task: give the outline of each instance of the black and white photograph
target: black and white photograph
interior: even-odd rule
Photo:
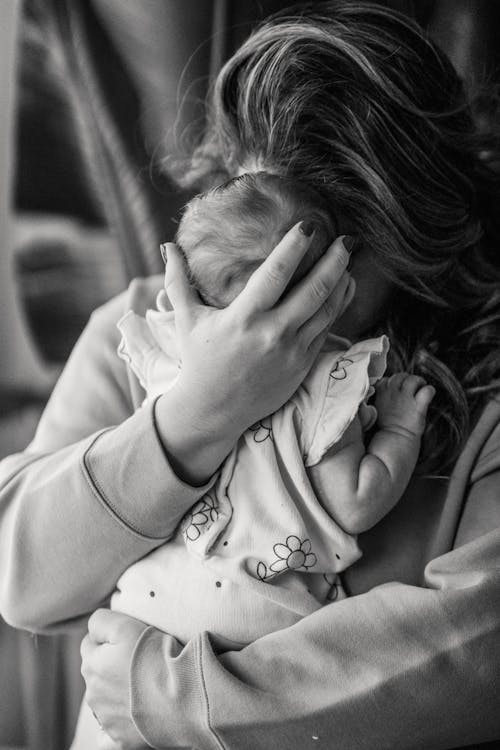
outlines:
[[[500,1],[489,0],[0,0],[0,750],[500,750]]]

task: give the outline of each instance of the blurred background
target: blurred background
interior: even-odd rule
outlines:
[[[209,85],[222,64],[262,18],[291,3],[278,0],[0,0],[0,458],[23,449],[31,439],[43,406],[73,345],[93,309],[126,287],[131,278],[161,271],[158,243],[172,239],[179,209],[190,196],[176,191],[161,164],[186,150],[203,128],[203,102]],[[0,749],[63,750],[69,747],[83,689],[79,668],[79,635],[37,636],[14,630],[0,620]],[[486,77],[498,81],[500,5],[496,0],[395,0],[385,3],[415,17],[441,45],[469,86]]]

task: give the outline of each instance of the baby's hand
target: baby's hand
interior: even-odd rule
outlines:
[[[388,430],[409,437],[420,437],[424,431],[428,407],[435,394],[435,388],[427,384],[423,378],[403,372],[394,374],[388,378],[382,378],[376,386],[376,395],[375,404],[378,414],[378,428]]]

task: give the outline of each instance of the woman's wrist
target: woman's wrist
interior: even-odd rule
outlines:
[[[174,386],[172,389],[158,398],[155,404],[155,420],[159,436],[172,468],[181,480],[193,486],[200,486],[206,483],[222,463],[239,439],[241,432],[223,418],[222,414],[213,409],[206,416],[197,400],[182,392],[182,388]]]

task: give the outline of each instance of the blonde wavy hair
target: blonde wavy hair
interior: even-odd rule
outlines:
[[[202,190],[225,181],[250,164],[288,178],[297,178],[320,193],[338,217],[345,218],[380,262],[380,270],[393,284],[394,291],[386,315],[373,334],[383,330],[391,337],[390,368],[420,374],[436,387],[423,446],[423,464],[427,471],[447,471],[453,463],[485,401],[500,391],[500,212],[499,139],[483,114],[496,115],[499,100],[496,91],[485,91],[472,102],[448,59],[412,20],[392,10],[367,2],[339,0],[305,5],[280,12],[263,22],[221,70],[209,98],[206,131],[178,180],[183,186]],[[476,124],[478,111],[483,115],[481,128]]]

